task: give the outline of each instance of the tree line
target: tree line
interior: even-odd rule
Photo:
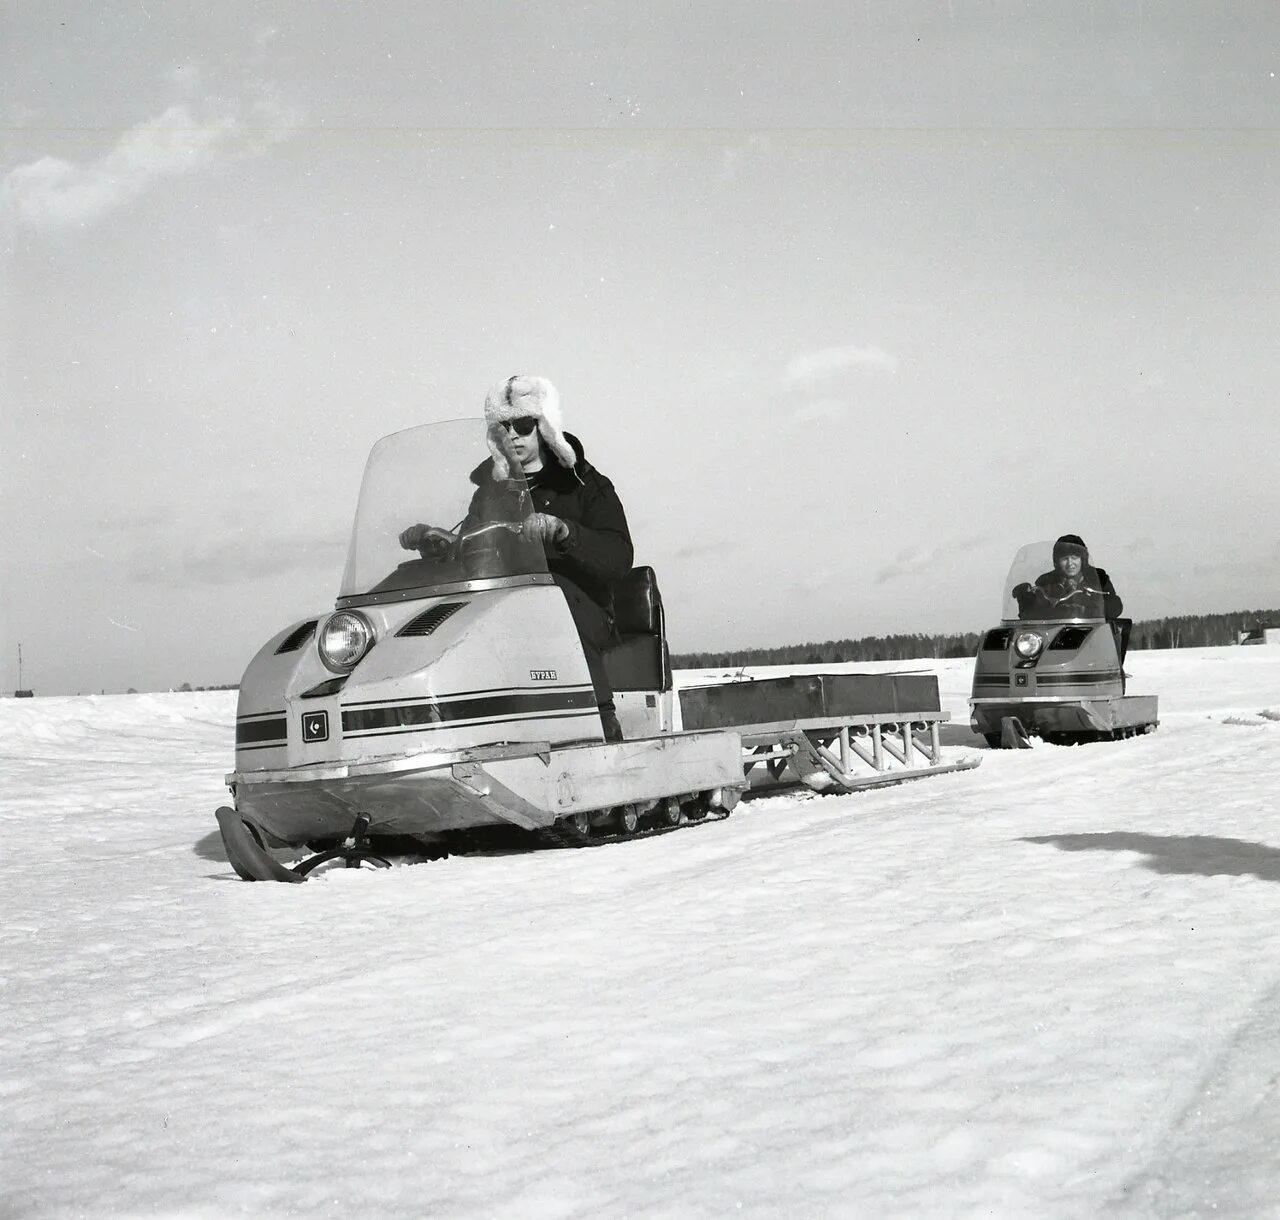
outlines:
[[[771,665],[776,666],[970,657],[976,653],[982,632],[896,634],[721,651],[705,651],[671,654],[671,665],[679,669],[739,668],[745,666]],[[1134,622],[1130,637],[1129,649],[1160,649],[1235,645],[1238,632],[1262,626],[1280,625],[1280,609],[1240,611],[1226,613],[1172,616]],[[198,686],[183,682],[178,691],[214,691],[238,689],[238,683]]]
[[[1130,648],[1160,649],[1213,646],[1236,643],[1238,633],[1261,627],[1280,625],[1280,609],[1243,611],[1215,614],[1174,616],[1136,622],[1132,630]]]
[[[967,632],[947,634],[908,633],[721,651],[706,651],[672,654],[671,666],[681,669],[739,668],[743,666],[817,664],[968,657],[975,655],[982,632]],[[1280,625],[1280,610],[1254,610],[1215,614],[1173,616],[1134,622],[1130,637],[1129,649],[1158,649],[1213,646],[1235,644],[1238,632],[1266,625]]]

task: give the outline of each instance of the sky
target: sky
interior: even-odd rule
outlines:
[[[1280,606],[1275,380],[1280,254],[1274,220],[1280,165],[1280,12],[1273,3],[1046,3],[546,4],[118,3],[86,7],[11,0],[0,11],[0,690],[23,684],[49,694],[233,683],[265,638],[334,603],[364,458],[378,437],[421,422],[480,415],[486,387],[516,371],[542,373],[559,387],[567,425],[623,497],[641,562],[656,568],[675,652],[901,632],[982,630],[998,617],[1004,572],[1021,543],[1078,532],[1109,571],[1134,617]]]
[[[794,791],[741,802],[730,818],[587,848],[466,856],[388,871],[319,871],[304,885],[240,883],[225,859],[213,817],[234,752],[234,692],[0,700],[1,886],[8,903],[0,928],[0,1214],[25,1219],[168,1217],[590,1218],[987,1217],[1274,1220],[1280,1175],[1276,1082],[1280,1075],[1280,927],[1275,916],[1280,854],[1274,799],[1280,779],[1280,648],[1227,648],[1131,653],[1132,688],[1160,695],[1160,729],[1130,742],[1010,751],[946,746],[947,760],[975,751],[980,767],[841,797]],[[959,658],[936,662],[942,706],[963,726],[971,665]]]

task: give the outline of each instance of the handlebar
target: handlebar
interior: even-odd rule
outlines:
[[[1101,597],[1106,596],[1102,590],[1086,587],[1082,587],[1066,594],[1059,598],[1053,599],[1045,598],[1051,605],[1059,605],[1079,595],[1087,595]],[[1039,593],[1043,597],[1043,590]]]
[[[472,530],[457,535],[458,544],[468,538],[476,537],[494,530],[505,530],[519,535],[522,531],[522,524],[518,522],[499,521],[486,523]]]

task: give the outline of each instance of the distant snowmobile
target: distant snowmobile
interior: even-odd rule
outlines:
[[[1025,746],[1032,735],[1054,744],[1074,744],[1132,736],[1153,731],[1158,724],[1157,696],[1126,696],[1123,662],[1130,620],[1106,617],[1113,595],[1107,580],[1086,567],[1077,582],[1054,581],[1053,543],[1041,542],[1020,548],[1005,583],[1002,625],[984,633],[976,656],[971,703],[971,725],[993,748]]]
[[[235,771],[226,778],[235,802],[216,811],[229,861],[245,880],[299,881],[321,863],[381,864],[380,841],[409,838],[430,857],[466,850],[480,827],[515,827],[565,843],[605,831],[623,835],[729,812],[749,785],[801,782],[821,791],[847,791],[975,765],[977,757],[944,764],[937,739],[942,713],[933,675],[809,675],[802,679],[715,684],[678,694],[673,688],[662,603],[651,568],[635,568],[614,590],[614,613],[620,641],[604,655],[626,741],[606,744],[590,675],[565,598],[548,571],[541,543],[525,541],[519,523],[532,507],[521,476],[486,497],[503,519],[475,520],[473,494],[487,453],[480,421],[462,420],[409,429],[378,441],[367,464],[336,610],[291,625],[268,641],[248,665],[238,692]],[[412,523],[429,523],[432,543],[407,560],[402,534]],[[307,844],[319,854],[296,865],[283,865],[269,849]]]

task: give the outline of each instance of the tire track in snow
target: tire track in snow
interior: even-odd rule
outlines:
[[[1280,984],[1278,980],[1254,1007],[1251,1019],[1234,1033],[1170,1133],[1155,1149],[1144,1172],[1127,1184],[1111,1210],[1146,1216],[1156,1220],[1181,1220],[1213,1214],[1236,1217],[1276,1217],[1275,1180],[1276,1149],[1280,1149]]]

